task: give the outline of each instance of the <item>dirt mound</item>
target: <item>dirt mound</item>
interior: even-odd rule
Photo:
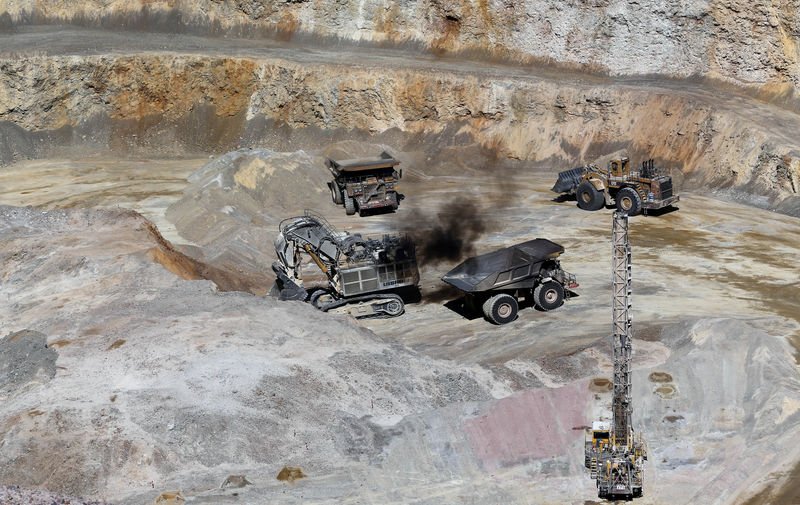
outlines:
[[[206,279],[212,281],[221,291],[244,291],[263,296],[269,288],[271,280],[269,276],[244,270],[233,265],[226,269],[218,268],[198,260],[177,250],[171,243],[163,238],[155,226],[149,222],[144,222],[145,226],[156,245],[148,251],[148,257],[155,262],[160,264],[175,275],[187,280],[195,280]]]
[[[0,294],[21,303],[0,308],[1,329],[33,326],[47,330],[53,349],[45,350],[51,377],[47,388],[25,389],[0,404],[0,480],[26,486],[40,486],[68,493],[131,499],[135,504],[154,500],[158,489],[199,489],[220,494],[219,484],[227,474],[242,474],[263,488],[265,474],[272,484],[282,466],[300,466],[309,479],[348,465],[354,454],[367,453],[380,461],[383,449],[397,433],[381,431],[380,424],[390,424],[406,415],[453,401],[488,399],[481,371],[419,356],[403,347],[391,344],[342,317],[331,317],[301,303],[279,303],[242,293],[224,293],[214,289],[207,280],[183,281],[147,259],[149,230],[135,214],[103,211],[60,211],[52,213],[6,208],[11,226],[0,226],[2,268],[6,274]],[[41,334],[19,333],[3,341],[3,346],[44,343]],[[362,437],[371,432],[382,432],[379,437]]]
[[[275,260],[273,244],[280,220],[302,214],[308,209],[328,214],[333,209],[327,185],[331,177],[325,165],[325,157],[330,156],[349,158],[377,155],[384,150],[395,151],[387,146],[348,141],[333,144],[321,152],[278,153],[267,149],[242,149],[228,153],[206,164],[191,175],[183,197],[167,209],[167,217],[176,227],[182,236],[201,247],[190,251],[217,272],[226,272],[236,278],[272,279],[270,264]],[[263,295],[268,287],[250,285],[243,289]],[[400,159],[408,159],[407,155],[401,154]]]
[[[115,209],[93,210],[63,210],[41,211],[30,208],[0,206],[0,231],[21,236],[40,234],[60,236],[72,233],[76,226],[88,226],[87,236],[82,239],[90,243],[104,240],[95,234],[107,232],[121,223],[127,229],[129,245],[141,250],[150,260],[160,264],[175,275],[188,280],[210,279],[221,291],[242,291],[264,294],[270,285],[271,279],[256,272],[243,271],[235,267],[225,269],[217,268],[179,250],[163,237],[153,223],[134,211]],[[59,257],[57,262],[66,273],[89,266],[87,258],[79,256],[71,260]],[[34,258],[39,262],[46,261],[35,251],[23,249],[10,253],[8,258],[1,258],[13,262]],[[36,281],[38,269],[27,280],[21,271],[6,278],[20,283]],[[40,243],[39,248],[47,247]]]

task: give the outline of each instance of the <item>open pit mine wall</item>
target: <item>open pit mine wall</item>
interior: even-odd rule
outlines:
[[[400,2],[389,0],[338,0],[334,2],[315,0],[287,0],[266,2],[262,0],[74,0],[0,0],[0,29],[17,23],[74,22],[87,25],[248,36],[278,33],[286,37],[308,35],[358,41],[405,43],[433,51],[475,51],[505,57],[530,58],[582,66],[618,75],[653,74],[680,76],[702,75],[760,88],[765,96],[796,102],[800,81],[800,2],[796,0],[474,0],[411,0]]]
[[[0,163],[31,156],[45,156],[59,146],[111,148],[121,152],[174,154],[232,150],[239,146],[270,144],[270,148],[289,149],[313,148],[333,132],[383,136],[400,147],[433,148],[450,143],[479,143],[499,154],[557,171],[620,148],[628,148],[634,160],[651,156],[686,175],[685,189],[701,186],[739,190],[749,195],[763,195],[764,204],[794,215],[800,210],[800,139],[770,131],[771,118],[759,124],[757,114],[739,110],[740,104],[712,103],[701,96],[659,88],[564,83],[513,77],[496,78],[451,72],[295,63],[280,59],[215,58],[200,56],[137,55],[133,56],[47,56],[0,60]],[[290,142],[274,146],[269,136],[282,129]],[[792,114],[769,106],[776,113]]]

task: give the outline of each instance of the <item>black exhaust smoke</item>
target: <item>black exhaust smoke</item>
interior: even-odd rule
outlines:
[[[458,262],[475,253],[475,241],[487,230],[487,224],[484,220],[478,208],[472,203],[459,200],[453,200],[440,208],[434,216],[415,210],[410,220],[427,229],[413,231],[411,235],[416,245],[420,265],[434,265],[446,262]],[[433,228],[427,228],[428,223],[432,224]]]

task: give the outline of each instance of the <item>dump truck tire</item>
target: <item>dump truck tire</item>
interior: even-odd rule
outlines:
[[[392,210],[396,211],[398,209],[399,205],[398,196],[396,192],[390,192],[388,194],[391,205]]]
[[[627,186],[619,191],[616,196],[616,207],[619,212],[627,213],[630,216],[635,216],[642,210],[642,201],[640,196],[636,190]]]
[[[579,208],[590,211],[596,211],[603,207],[604,201],[603,193],[599,191],[588,181],[584,181],[578,185],[576,192],[576,197]]]
[[[346,213],[348,215],[354,215],[355,213],[355,202],[353,198],[348,195],[344,194],[344,201]]]
[[[537,285],[533,292],[534,302],[541,310],[548,311],[560,307],[564,301],[564,290],[560,283],[549,281],[542,284]]]
[[[491,297],[483,304],[483,312],[487,319],[492,322],[499,325],[508,323],[517,318],[518,306],[517,300],[513,296],[506,294],[499,294]]]
[[[341,189],[336,182],[330,183],[330,188],[332,200],[336,205],[341,205],[343,202],[342,193]]]

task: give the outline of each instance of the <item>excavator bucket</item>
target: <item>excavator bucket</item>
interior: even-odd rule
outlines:
[[[271,296],[275,296],[280,300],[289,300],[304,301],[308,298],[308,294],[305,289],[301,287],[293,281],[284,273],[273,265],[273,270],[276,274],[276,279],[268,294]]]

